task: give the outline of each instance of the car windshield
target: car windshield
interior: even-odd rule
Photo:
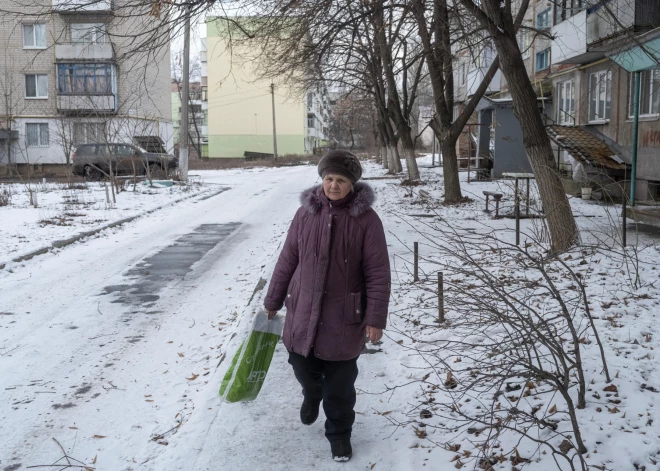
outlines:
[[[135,145],[134,147],[135,147],[140,151],[144,153],[148,153],[149,152],[145,149],[139,146]]]

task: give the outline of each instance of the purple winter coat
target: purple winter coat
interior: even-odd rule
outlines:
[[[367,183],[357,182],[348,197],[338,201],[327,200],[321,184],[304,191],[301,196],[301,205],[292,222],[283,248],[274,271],[264,303],[265,308],[270,311],[280,310],[285,301],[287,309],[283,338],[286,349],[307,357],[313,347],[316,358],[333,361],[353,359],[361,353],[365,343],[366,326],[386,328],[390,288],[390,266],[385,234],[381,221],[371,206],[375,198],[373,191]]]

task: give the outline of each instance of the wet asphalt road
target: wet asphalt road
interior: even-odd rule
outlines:
[[[192,270],[192,266],[217,245],[228,237],[239,227],[241,223],[230,223],[226,224],[204,224],[197,227],[193,232],[183,235],[171,244],[153,255],[147,257],[125,273],[127,283],[104,287],[103,295],[115,294],[116,298],[113,302],[147,309],[153,306],[160,297],[158,294],[168,283],[181,280]]]

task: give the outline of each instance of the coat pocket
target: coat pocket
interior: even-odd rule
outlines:
[[[292,280],[288,287],[284,305],[285,304],[288,312],[293,312],[295,308],[295,301],[298,295],[295,282]]]
[[[349,304],[348,309],[350,310],[347,314],[346,318],[348,324],[358,324],[362,322],[364,316],[362,304],[362,292],[355,292],[350,294]]]

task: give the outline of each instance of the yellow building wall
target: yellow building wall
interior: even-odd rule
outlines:
[[[208,157],[213,158],[243,157],[245,151],[269,153],[273,153],[272,101],[270,90],[270,81],[255,80],[258,62],[252,59],[258,51],[248,49],[248,46],[235,47],[231,51],[216,22],[209,20],[207,26],[208,125]],[[304,145],[306,125],[306,109],[304,96],[293,96],[292,91],[283,84],[275,81],[275,106],[278,155],[297,154],[304,154]]]

